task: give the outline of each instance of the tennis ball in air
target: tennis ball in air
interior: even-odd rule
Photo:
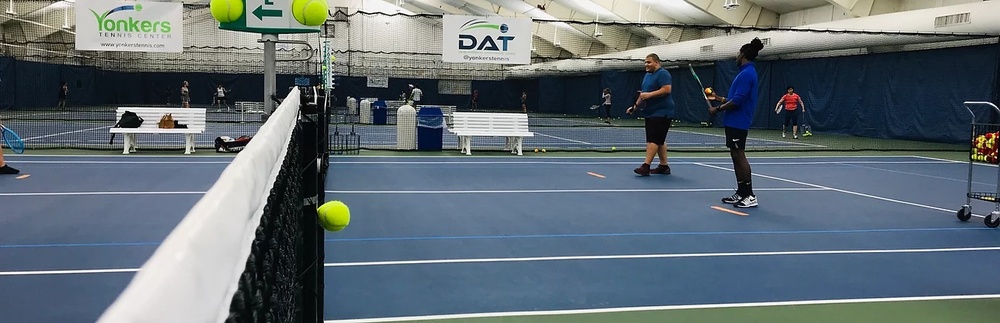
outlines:
[[[710,95],[714,92],[713,91],[711,87],[707,87],[705,90],[705,94]]]
[[[317,26],[321,25],[326,21],[328,8],[327,0],[292,0],[292,13],[295,20],[302,25],[311,26]]]
[[[210,10],[212,15],[215,20],[221,23],[228,23],[236,21],[243,15],[244,9],[243,1],[239,0],[211,0],[210,5]]]
[[[318,208],[319,224],[326,230],[335,232],[344,229],[350,223],[350,211],[347,205],[340,201],[328,201]]]

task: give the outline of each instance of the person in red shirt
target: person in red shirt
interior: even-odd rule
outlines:
[[[786,138],[786,127],[791,124],[793,132],[793,139],[798,139],[798,107],[801,107],[802,112],[805,113],[805,107],[803,102],[798,94],[794,92],[794,88],[790,86],[787,89],[787,93],[781,97],[776,105],[775,112],[776,114],[780,113],[781,106],[784,105],[785,115],[785,120],[782,126],[782,137]]]

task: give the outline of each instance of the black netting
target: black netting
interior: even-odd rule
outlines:
[[[239,287],[231,303],[230,314],[226,322],[232,323],[243,322],[297,322],[303,305],[302,291],[304,287],[299,278],[303,268],[299,268],[298,258],[309,256],[302,253],[307,249],[302,247],[303,235],[298,222],[302,213],[303,194],[301,188],[298,140],[291,140],[284,162],[268,198],[244,273],[241,277]],[[293,133],[293,138],[299,133],[297,128]]]

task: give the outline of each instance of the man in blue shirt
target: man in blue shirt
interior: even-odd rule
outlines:
[[[753,61],[757,58],[759,52],[763,47],[763,43],[757,37],[749,43],[742,46],[736,59],[740,66],[740,71],[734,80],[728,94],[729,98],[714,96],[709,98],[723,103],[718,107],[709,107],[709,113],[713,115],[719,111],[725,111],[724,120],[726,139],[726,145],[730,150],[738,185],[737,191],[734,195],[722,199],[722,202],[743,208],[758,206],[758,201],[752,189],[751,179],[752,175],[750,165],[745,155],[746,140],[758,99],[758,78]]]
[[[646,143],[646,156],[643,164],[633,171],[641,176],[648,176],[652,174],[670,174],[670,169],[667,163],[667,158],[665,140],[675,113],[675,105],[671,95],[672,83],[670,73],[662,68],[660,58],[655,54],[648,54],[645,59],[645,68],[646,72],[641,87],[634,105],[626,110],[629,115],[637,110],[641,111],[645,121]],[[649,169],[655,155],[659,155],[659,166],[655,169]]]

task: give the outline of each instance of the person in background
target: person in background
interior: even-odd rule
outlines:
[[[610,88],[605,88],[602,95],[603,102],[602,107],[604,108],[605,114],[607,119],[604,123],[611,124],[611,117],[610,113],[611,109],[611,93]]]
[[[63,81],[59,90],[59,102],[57,106],[58,108],[63,109],[66,107],[66,103],[68,96],[68,83]]]
[[[226,99],[226,93],[230,91],[226,89],[221,84],[217,86],[216,93],[216,101],[218,105],[217,105],[220,109],[222,105],[224,105],[228,108],[227,109],[229,108],[228,103]]]
[[[791,125],[793,132],[793,138],[798,140],[798,107],[801,106],[802,113],[805,114],[805,106],[799,95],[795,92],[793,86],[788,86],[786,92],[779,100],[775,108],[775,113],[780,113],[781,106],[784,105],[785,118],[782,127],[782,137],[786,139],[786,127]]]
[[[522,92],[521,99],[521,105],[523,112],[523,113],[527,113],[527,109],[526,104],[527,96],[526,92]]]
[[[411,85],[413,88],[411,95],[411,101],[410,105],[414,107],[420,103],[422,99],[423,94],[421,89],[420,89],[418,85]]]
[[[182,86],[180,91],[182,106],[184,108],[189,108],[190,95],[187,81],[183,81]]]

